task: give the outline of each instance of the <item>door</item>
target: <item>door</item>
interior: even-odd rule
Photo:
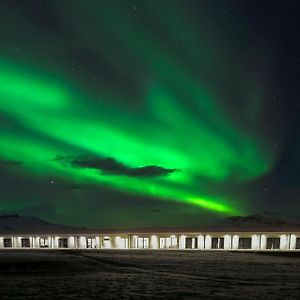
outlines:
[[[161,249],[166,248],[166,238],[160,238],[160,247]]]
[[[192,249],[193,239],[188,237],[185,239],[185,248],[188,249]]]

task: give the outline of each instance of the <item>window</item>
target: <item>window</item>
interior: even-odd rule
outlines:
[[[40,246],[40,248],[48,248],[49,246],[49,240],[44,238],[40,238],[39,242]]]
[[[188,249],[192,249],[192,238],[188,238],[188,236],[185,241],[185,248]]]
[[[300,249],[300,237],[297,237],[296,240],[296,249]]]
[[[219,249],[224,249],[224,238],[220,238],[219,241]]]
[[[212,238],[212,249],[218,249],[218,238]]]
[[[95,248],[95,242],[93,238],[87,238],[86,241],[86,247],[89,248]]]
[[[28,238],[22,238],[21,241],[21,247],[24,248],[29,248],[30,246],[30,239]]]
[[[171,238],[171,243],[170,247],[172,248],[176,248],[177,246],[177,240],[176,236],[171,236],[170,240]]]
[[[68,248],[68,239],[66,238],[59,238],[58,240],[58,244],[59,248]]]
[[[194,249],[198,248],[198,240],[197,236],[196,238],[193,238],[187,237],[185,241],[185,248],[188,249]]]
[[[143,249],[149,248],[149,238],[138,238],[138,248],[145,248]]]
[[[267,238],[267,242],[266,247],[268,249],[280,249],[280,238]]]
[[[160,238],[160,248],[166,248],[166,238]]]
[[[198,238],[194,238],[194,248],[197,249],[198,247]]]
[[[238,250],[239,249],[251,249],[252,239],[250,238],[239,238]]]
[[[143,244],[144,248],[149,248],[149,238],[144,238],[143,240]]]
[[[212,238],[212,249],[224,249],[224,238]]]
[[[10,238],[4,238],[3,242],[4,246],[4,248],[12,248],[12,239]]]

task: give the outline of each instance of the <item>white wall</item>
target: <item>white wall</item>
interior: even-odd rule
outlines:
[[[267,238],[265,234],[262,234],[261,237],[261,245],[260,250],[266,250],[266,248]]]
[[[38,236],[34,236],[36,237],[32,237],[32,239],[30,238],[32,242],[32,243],[31,247],[35,248],[39,248],[39,243],[40,237]]]
[[[16,237],[15,244],[16,242],[17,248],[21,248],[21,239],[23,238],[19,237]]]
[[[168,238],[170,242],[169,241],[170,247],[170,248],[174,249],[178,248],[178,239],[176,235],[174,234],[175,235],[171,235],[170,238]]]
[[[231,248],[231,235],[228,235],[228,234],[224,236],[224,249],[226,250],[230,250]]]
[[[179,238],[179,249],[185,249],[185,240],[186,236],[184,235],[180,235]]]
[[[288,246],[288,236],[286,234],[282,234],[280,237],[280,250],[287,250]]]
[[[232,241],[232,248],[233,250],[237,250],[238,249],[239,237],[238,235],[234,235]]]
[[[138,237],[137,240],[137,246],[138,248],[142,248],[143,250],[144,246],[144,241],[143,237]]]
[[[75,248],[75,237],[71,236],[69,237],[68,238],[68,248]]]
[[[199,235],[198,238],[198,249],[204,250],[204,235]]]
[[[150,248],[153,249],[158,249],[159,247],[159,241],[157,235],[151,235],[150,240]]]
[[[86,237],[82,236],[81,235],[78,239],[78,248],[83,249],[87,248],[86,247]]]
[[[126,249],[126,242],[125,238],[118,236],[116,236],[115,239],[115,247],[118,249]]]
[[[205,249],[209,250],[210,248],[211,250],[212,244],[212,237],[210,235],[206,235],[205,238]]]
[[[58,248],[58,241],[59,237],[57,236],[55,236],[53,240],[53,248]]]
[[[260,242],[260,236],[258,234],[254,234],[252,237],[252,244],[251,249],[255,250],[259,250]]]
[[[292,250],[296,249],[296,235],[295,234],[291,234],[290,239],[290,249]]]
[[[112,244],[111,237],[109,236],[104,236],[102,240],[102,247],[105,249],[110,249],[112,248]],[[107,239],[109,240],[104,240]]]
[[[97,235],[95,239],[96,241],[96,248],[99,249],[101,248],[100,237],[98,236]]]

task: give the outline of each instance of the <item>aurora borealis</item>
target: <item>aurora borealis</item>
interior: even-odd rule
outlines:
[[[196,226],[206,219],[251,213],[263,210],[280,211],[288,204],[291,211],[300,207],[297,203],[299,171],[299,107],[296,66],[298,46],[293,37],[295,3],[275,4],[250,1],[243,6],[237,1],[76,1],[53,1],[2,1],[0,5],[0,120],[1,212],[36,215],[52,221],[73,224],[108,227],[157,226]]]

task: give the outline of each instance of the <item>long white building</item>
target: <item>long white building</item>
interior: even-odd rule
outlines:
[[[63,233],[7,234],[0,234],[0,249],[153,249],[162,250],[166,249],[179,250],[215,250],[238,251],[252,250],[253,251],[300,251],[300,231],[280,232],[264,231],[256,232],[252,231],[236,232],[209,231],[203,232],[165,231],[161,231],[157,232],[153,231],[131,232],[114,232]]]

